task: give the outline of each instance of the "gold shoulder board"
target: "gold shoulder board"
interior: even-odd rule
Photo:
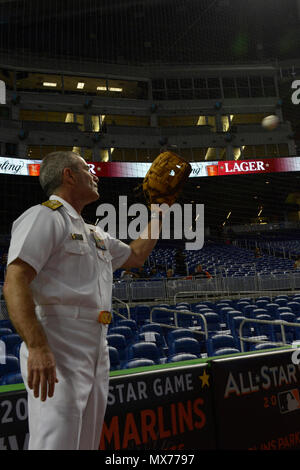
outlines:
[[[42,203],[42,205],[47,207],[53,210],[55,210],[62,206],[63,204],[60,202],[56,200],[49,200],[47,201]]]

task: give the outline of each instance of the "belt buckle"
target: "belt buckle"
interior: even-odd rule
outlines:
[[[107,311],[100,311],[98,318],[98,322],[104,324],[110,324],[112,320],[112,316],[111,312]]]

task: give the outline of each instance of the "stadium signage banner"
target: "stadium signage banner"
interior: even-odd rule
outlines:
[[[275,172],[281,172],[300,171],[300,157],[286,157],[284,158],[278,158],[255,160],[200,162],[191,162],[192,170],[190,177],[200,177],[232,175],[255,174],[259,174]],[[144,178],[152,163],[128,162],[88,162],[91,172],[99,177],[123,177]],[[38,176],[41,161],[6,157],[0,157],[0,174],[6,174],[34,176]]]
[[[0,450],[27,450],[29,438],[28,427],[27,392],[22,390],[23,391],[5,392],[0,394]]]
[[[219,449],[226,450],[283,450],[300,449],[300,396],[299,392],[300,374],[299,365],[293,364],[291,351],[278,351],[251,355],[247,357],[240,357],[216,360],[212,362],[212,372],[218,384],[214,389],[214,400],[217,419],[217,445]]]
[[[202,449],[215,449],[215,439],[212,407],[211,376],[207,364],[193,366],[179,367],[130,375],[111,377],[110,382],[107,408],[100,445],[100,450],[148,450],[152,449],[169,450]]]

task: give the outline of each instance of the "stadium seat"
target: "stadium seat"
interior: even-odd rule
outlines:
[[[237,346],[235,338],[231,335],[224,335],[218,334],[210,337],[207,341],[207,352],[208,356],[213,356],[216,350],[221,349],[227,347],[234,348],[238,347]]]
[[[148,324],[142,325],[139,330],[139,333],[149,332],[153,331],[154,332],[160,333],[158,334],[163,335],[163,330],[159,323],[149,323]]]
[[[112,333],[114,334],[108,334],[106,338],[107,340],[108,346],[110,346],[117,349],[118,353],[119,353],[119,357],[121,361],[125,361],[127,358],[127,346],[126,339],[123,335],[116,333]]]
[[[256,331],[258,335],[262,335],[266,336],[269,340],[272,340],[273,338],[273,326],[272,324],[264,323],[257,323],[256,326]],[[268,321],[272,321],[272,319],[271,315],[265,314],[261,314],[256,316],[256,319],[259,320],[263,321],[264,320]]]
[[[300,302],[290,301],[292,302],[288,302],[286,306],[292,309],[290,310],[297,316],[299,316],[300,314]]]
[[[265,306],[265,310],[266,309],[268,314],[274,319],[276,318],[277,314],[278,306],[279,308],[278,304],[274,303],[269,303]]]
[[[135,359],[128,361],[123,364],[122,369],[126,369],[142,367],[147,367],[152,366],[157,364],[152,360],[144,358],[140,358],[142,359]]]
[[[3,336],[13,334],[13,333],[12,329],[8,328],[0,328],[0,337]]]
[[[131,345],[128,350],[128,360],[135,359],[149,359],[155,362],[155,364],[159,364],[163,362],[160,360],[164,358],[163,357],[158,347],[154,343],[150,342],[139,342]]]
[[[231,348],[227,347],[229,348],[221,348],[215,351],[214,356],[230,355],[240,353],[239,349],[235,348]]]
[[[265,342],[263,343],[251,345],[250,350],[255,351],[255,350],[257,351],[267,349],[272,349],[281,346],[277,346],[276,343],[272,342]]]
[[[7,328],[11,330],[15,333],[15,330],[10,320],[0,320],[0,328]]]
[[[169,312],[165,310],[160,310],[157,308],[158,309],[154,309],[152,313],[152,321],[158,323],[167,324],[171,324],[173,321],[174,317],[174,313],[171,311]]]
[[[161,353],[165,353],[164,352],[167,348],[166,342],[164,337],[159,333],[155,331],[146,331],[138,334],[137,338],[137,342],[151,342],[155,343],[158,348],[161,349]]]
[[[168,363],[173,362],[187,361],[190,360],[198,359],[198,356],[194,354],[188,353],[181,353],[183,354],[178,354],[169,356],[167,360]]]
[[[127,347],[130,343],[131,344],[134,339],[134,334],[130,327],[126,326],[116,326],[118,327],[114,327],[110,328],[109,333],[109,335],[116,334],[124,335],[126,342]]]
[[[5,364],[2,364],[0,361],[0,377],[9,373],[18,372],[20,371],[18,358],[12,355],[6,355],[5,360]]]
[[[167,336],[167,342],[170,348],[170,344],[176,339],[181,338],[195,338],[193,331],[189,329],[179,328],[180,329],[175,329],[169,332]]]
[[[20,372],[16,372],[14,373],[10,373],[0,377],[0,385],[4,385],[21,384],[23,383],[23,379],[21,374]]]
[[[259,315],[264,315],[268,314],[268,310],[265,308],[257,308],[252,311],[252,313],[251,318],[255,318]]]
[[[10,334],[2,336],[0,338],[5,344],[6,346],[6,354],[13,354],[14,349],[16,345],[22,343],[22,339],[18,334],[12,333],[14,334]]]
[[[201,349],[200,344],[196,339],[192,338],[178,338],[173,341],[170,345],[169,351],[169,355],[174,355],[180,353],[191,353],[197,355],[197,357],[200,357]]]
[[[181,313],[183,314],[178,313],[174,314],[177,315],[177,323],[179,327],[186,328],[193,327],[194,325],[194,318],[192,315]]]
[[[204,314],[204,316],[206,321],[208,333],[210,335],[214,334],[216,332],[221,330],[220,319],[219,315],[217,313],[209,312],[208,312]],[[201,323],[203,323],[202,319],[200,319]]]
[[[119,354],[117,349],[111,346],[109,346],[109,350],[110,366],[110,370],[112,371],[121,369],[120,368],[120,361]]]
[[[132,333],[136,333],[138,328],[137,327],[136,321],[131,319],[123,319],[119,320],[116,326],[126,326],[130,328],[134,332]]]
[[[149,306],[147,305],[140,304],[135,306],[135,310],[132,315],[136,322],[138,326],[142,325],[143,324],[148,320],[149,322],[150,318],[150,314],[151,310]]]

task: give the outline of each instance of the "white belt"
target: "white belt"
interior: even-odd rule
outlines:
[[[35,309],[38,318],[42,319],[41,318],[49,316],[56,315],[61,317],[65,317],[77,319],[82,319],[94,321],[98,322],[99,312],[106,309],[99,307],[101,308],[82,307],[70,305],[37,305]]]

